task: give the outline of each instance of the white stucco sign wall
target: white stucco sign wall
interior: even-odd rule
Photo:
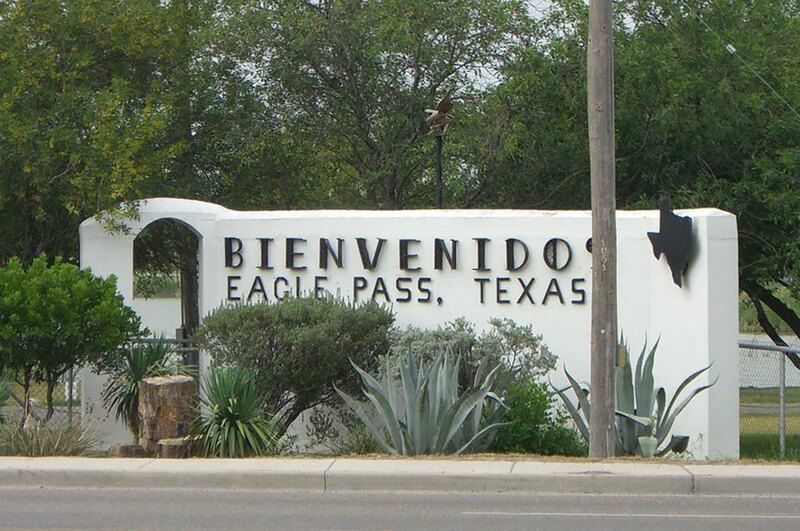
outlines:
[[[559,359],[559,368],[550,376],[555,384],[564,383],[563,366],[580,380],[590,380],[591,255],[587,247],[591,229],[591,213],[491,210],[237,212],[207,203],[175,199],[152,199],[141,204],[140,217],[126,234],[110,234],[93,218],[81,225],[81,264],[101,275],[116,274],[121,292],[133,307],[133,239],[147,224],[166,217],[183,221],[200,236],[200,310],[202,316],[225,302],[274,301],[291,294],[335,294],[361,301],[370,299],[392,305],[399,324],[433,327],[462,316],[483,327],[494,316],[532,324]],[[618,212],[618,279],[619,325],[636,357],[646,339],[649,344],[660,338],[655,368],[656,380],[670,395],[688,374],[713,362],[712,370],[697,385],[720,376],[712,390],[697,397],[676,423],[673,433],[690,434],[695,458],[738,457],[737,245],[735,216],[712,208],[677,212],[692,219],[694,254],[681,288],[674,283],[665,258],[656,259],[647,232],[659,232],[659,211]],[[83,403],[87,416],[101,417],[97,401],[102,381],[87,377]],[[126,438],[125,432],[107,419],[104,428],[108,439]],[[157,329],[157,322],[144,324]]]

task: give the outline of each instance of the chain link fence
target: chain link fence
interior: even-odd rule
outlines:
[[[740,369],[740,444],[742,456],[772,458],[800,457],[800,370],[792,363],[799,360],[800,349],[793,347],[780,347],[770,343],[757,341],[739,341]]]
[[[59,426],[80,422],[80,383],[78,370],[70,370],[63,376],[54,389],[53,394],[53,414],[46,423]],[[8,424],[21,424],[25,421],[24,414],[24,393],[23,386],[12,378],[8,378],[5,383],[8,397],[0,409],[0,413]],[[36,422],[44,422],[47,418],[48,413],[47,394],[47,385],[43,382],[33,382],[30,387],[29,410],[30,417]]]

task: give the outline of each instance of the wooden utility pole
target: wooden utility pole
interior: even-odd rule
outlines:
[[[615,150],[612,0],[590,0],[588,52],[588,109],[592,210],[592,246],[591,403],[589,456],[595,458],[612,457],[615,452],[615,368],[617,345],[616,224],[615,183]]]

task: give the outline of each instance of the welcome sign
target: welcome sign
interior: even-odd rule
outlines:
[[[473,237],[466,241],[454,238],[398,238],[391,241],[383,237],[357,237],[347,238],[283,236],[277,237],[260,236],[247,241],[237,237],[224,237],[224,264],[229,273],[226,278],[226,300],[231,302],[278,301],[290,296],[312,294],[317,297],[347,292],[355,302],[367,300],[390,304],[445,304],[444,292],[434,296],[434,277],[458,276],[470,280],[462,289],[472,290],[476,304],[517,304],[532,305],[563,304],[583,305],[587,302],[585,270],[579,276],[566,279],[560,275],[572,262],[573,249],[569,242],[561,238],[551,238],[542,245],[538,268],[531,256],[531,244],[518,238],[508,237],[498,241],[488,237]],[[444,228],[441,232],[462,232]]]
[[[563,366],[580,380],[589,381],[591,282],[591,213],[489,210],[236,212],[208,203],[176,199],[152,199],[142,203],[139,220],[132,222],[128,234],[109,234],[100,222],[90,218],[81,227],[81,264],[102,275],[116,274],[120,290],[134,309],[138,305],[133,296],[133,238],[151,222],[167,218],[181,220],[199,236],[200,309],[203,316],[221,304],[271,302],[298,295],[323,297],[332,294],[358,302],[370,300],[391,306],[399,324],[433,328],[462,316],[483,329],[491,318],[507,318],[533,327],[559,360],[559,369],[550,375],[555,384],[564,383]],[[619,325],[635,357],[646,342],[660,341],[655,371],[657,380],[671,394],[688,374],[713,362],[710,381],[719,376],[718,384],[695,399],[679,419],[673,432],[691,435],[694,457],[736,457],[738,453],[738,313],[736,217],[713,208],[680,212],[691,219],[692,257],[680,288],[675,282],[666,257],[657,258],[649,234],[659,231],[659,211],[618,212],[618,285]],[[88,381],[84,389],[87,407],[91,407],[91,397],[98,396],[100,383]],[[158,323],[144,323],[157,331]]]

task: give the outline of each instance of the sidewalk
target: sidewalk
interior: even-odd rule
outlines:
[[[247,489],[297,489],[323,491],[377,490],[412,491],[496,491],[631,494],[736,494],[782,496],[800,496],[800,465],[661,463],[627,461],[613,462],[564,462],[525,460],[471,460],[332,458],[273,458],[237,460],[209,459],[170,460],[166,459],[58,458],[22,458],[0,457],[0,488],[10,486],[96,488],[167,488],[190,489],[226,488]]]

